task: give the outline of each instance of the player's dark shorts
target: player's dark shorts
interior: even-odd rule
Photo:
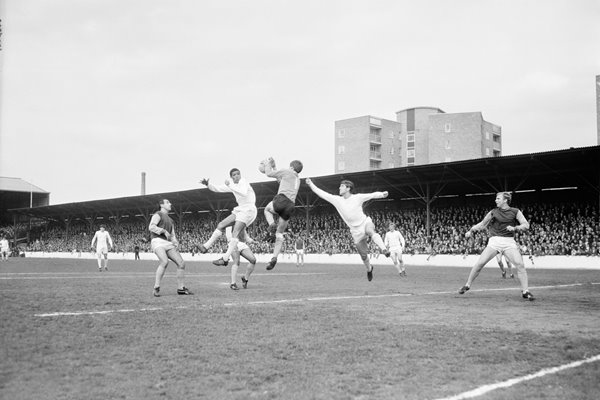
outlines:
[[[277,194],[273,200],[273,206],[275,213],[279,215],[283,220],[289,220],[293,213],[295,209],[295,203],[286,196],[282,194]]]

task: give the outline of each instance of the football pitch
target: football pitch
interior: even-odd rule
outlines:
[[[456,293],[466,280],[469,268],[407,266],[407,278],[400,278],[388,259],[375,260],[374,280],[368,283],[364,267],[357,265],[308,264],[301,268],[280,262],[272,272],[258,264],[246,290],[229,290],[229,269],[202,262],[188,262],[186,284],[195,296],[177,296],[173,263],[169,265],[158,299],[152,296],[156,261],[110,261],[108,272],[98,272],[95,260],[19,258],[0,263],[0,343],[0,399],[485,399],[597,399],[600,394],[600,270],[556,269],[529,269],[530,288],[537,301],[522,300],[517,279],[501,279],[499,268],[486,267],[467,294]]]

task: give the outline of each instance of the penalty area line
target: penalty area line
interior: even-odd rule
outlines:
[[[437,400],[459,400],[475,398],[495,390],[510,387],[523,382],[543,377],[550,374],[554,374],[565,370],[578,367],[588,363],[600,361],[600,354],[595,356],[566,364],[557,367],[545,368],[535,373],[516,378],[511,379],[501,382],[481,386],[477,388],[454,396],[436,399]]]

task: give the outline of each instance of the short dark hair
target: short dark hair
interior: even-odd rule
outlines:
[[[229,176],[232,177],[233,173],[236,172],[236,171],[241,173],[241,171],[237,168],[232,168],[229,173]]]
[[[297,160],[294,160],[290,162],[290,166],[298,173],[300,173],[303,169],[303,165],[301,161]]]
[[[169,200],[165,198],[163,200],[162,198],[159,202],[159,208],[162,204],[166,203],[164,202]]]
[[[342,180],[340,184],[346,186],[352,194],[354,191],[354,183],[352,181],[348,180]]]

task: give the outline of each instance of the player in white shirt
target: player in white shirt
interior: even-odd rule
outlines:
[[[3,262],[4,261],[8,261],[8,256],[10,252],[10,246],[8,241],[5,236],[2,236],[2,238],[0,241],[0,256]]]
[[[296,266],[299,267],[304,266],[305,243],[304,240],[303,235],[304,234],[300,233],[294,242],[294,247],[296,255]]]
[[[105,271],[108,270],[108,257],[109,245],[112,250],[113,242],[109,234],[105,229],[105,225],[100,225],[100,230],[96,231],[91,243],[91,248],[93,249],[96,243],[96,251],[98,267],[101,272],[103,267]],[[104,258],[104,262],[102,261]]]
[[[396,228],[395,223],[391,222],[388,226],[388,230],[384,237],[384,243],[389,250],[391,258],[398,272],[401,277],[406,276],[406,273],[402,257],[403,250],[405,246],[405,240],[403,236]]]
[[[349,228],[359,254],[367,270],[367,277],[370,282],[373,277],[373,268],[369,260],[369,250],[367,242],[368,236],[388,258],[390,254],[381,237],[375,230],[375,226],[371,219],[364,214],[363,207],[363,203],[373,199],[380,199],[388,197],[388,192],[359,193],[357,194],[352,193],[354,189],[354,184],[348,180],[342,180],[339,187],[339,196],[335,196],[320,189],[312,182],[310,178],[306,178],[306,182],[313,192],[323,199],[329,202],[335,207],[342,218]]]
[[[200,182],[209,188],[208,189],[214,192],[227,193],[233,193],[238,205],[234,208],[229,216],[219,223],[217,227],[207,242],[199,246],[200,252],[205,253],[224,232],[227,226],[232,226],[232,237],[229,242],[227,251],[221,258],[214,261],[213,264],[227,266],[231,253],[235,250],[241,234],[245,229],[253,223],[257,216],[256,197],[254,190],[248,182],[241,177],[240,169],[234,168],[230,170],[230,179],[226,179],[224,185],[214,185],[210,183],[208,179],[204,179]]]
[[[248,244],[254,241],[247,235],[245,228],[241,235],[241,236],[244,241],[237,241],[237,248],[231,253],[233,261],[231,268],[231,282],[230,287],[233,291],[239,289],[236,283],[238,269],[240,265],[241,257],[245,258],[248,262],[245,274],[241,277],[243,288],[247,288],[248,281],[255,268],[256,262],[256,258],[248,245]],[[232,227],[230,226],[225,229],[225,234],[228,240],[232,241]]]

